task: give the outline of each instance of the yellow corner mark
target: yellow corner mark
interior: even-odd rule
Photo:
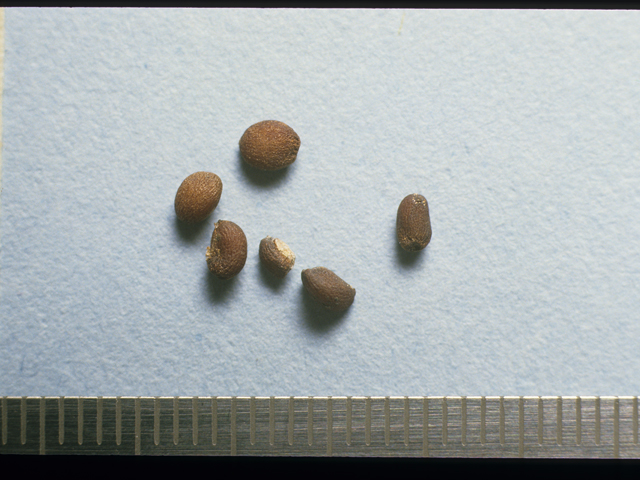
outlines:
[[[402,34],[401,33],[402,28],[405,16],[405,15],[404,11],[401,19],[401,23],[398,31],[398,35]]]

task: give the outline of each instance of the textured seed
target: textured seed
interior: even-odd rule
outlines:
[[[208,172],[196,172],[187,177],[182,183],[178,189],[175,199],[175,209],[177,217],[182,221],[188,223],[195,223],[200,222],[207,218],[218,205],[221,195],[223,186],[220,178],[216,174]]]
[[[396,226],[398,242],[403,249],[411,252],[421,250],[427,246],[431,239],[432,233],[427,200],[421,194],[411,194],[403,199],[398,209]]]
[[[278,170],[286,167],[295,161],[301,143],[299,137],[293,129],[284,123],[273,120],[267,120],[252,125],[245,131],[239,142],[240,152],[245,161],[254,167],[263,170]]]
[[[312,297],[324,306],[330,310],[338,312],[343,311],[350,307],[354,300],[356,290],[330,270],[323,267],[316,267],[309,269],[303,270],[301,274],[303,285]]]
[[[273,275],[280,278],[284,278],[293,267],[295,262],[295,255],[288,246],[282,241],[268,236],[260,241],[259,256],[262,263]]]
[[[233,222],[221,220],[215,223],[210,245],[206,251],[206,259],[209,270],[221,279],[228,279],[235,276],[241,271],[245,264],[247,256],[247,240],[245,235],[241,228]]]

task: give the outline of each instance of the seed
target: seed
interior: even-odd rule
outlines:
[[[245,264],[247,256],[247,240],[245,235],[241,228],[233,222],[221,220],[215,223],[210,245],[206,251],[206,259],[209,270],[221,279],[228,279],[233,277],[241,271]]]
[[[302,280],[304,286],[311,296],[329,310],[337,312],[343,311],[350,307],[354,300],[356,290],[330,270],[323,267],[315,267],[315,268],[303,270],[301,274]]]
[[[197,223],[206,219],[217,206],[221,196],[223,186],[220,177],[214,173],[206,172],[196,172],[187,177],[182,183],[178,189],[175,199],[175,209],[177,217],[182,221],[186,223]]]
[[[262,263],[272,274],[279,278],[284,278],[293,267],[295,262],[295,255],[285,242],[268,236],[261,240],[259,248],[259,256]]]
[[[295,161],[301,143],[299,137],[293,129],[284,123],[273,120],[267,120],[252,125],[245,131],[239,142],[240,152],[245,161],[254,167],[263,170],[278,170],[286,167]]]
[[[432,234],[427,200],[421,194],[411,194],[403,199],[398,209],[396,226],[398,242],[404,250],[412,252],[421,250],[427,246],[430,241]]]

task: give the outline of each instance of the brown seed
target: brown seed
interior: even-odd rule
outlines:
[[[263,170],[278,170],[286,167],[295,161],[301,143],[299,137],[293,129],[284,123],[273,120],[267,120],[252,125],[245,131],[239,142],[240,152],[245,161],[254,167]]]
[[[295,262],[295,255],[288,246],[282,241],[268,236],[261,240],[259,250],[259,256],[262,263],[273,275],[280,278],[284,278],[293,267]]]
[[[236,275],[241,271],[245,264],[247,256],[247,240],[245,235],[241,228],[233,222],[221,220],[215,223],[210,245],[206,251],[206,259],[209,270],[221,279],[228,279]]]
[[[350,307],[353,302],[356,293],[355,289],[348,284],[334,273],[324,267],[316,267],[309,269],[303,270],[301,274],[302,280],[304,286],[311,296],[325,307],[332,311],[338,312],[343,311]]]
[[[398,242],[404,250],[412,252],[421,250],[427,246],[431,239],[432,233],[429,214],[428,203],[424,196],[417,194],[411,194],[403,199],[398,209],[396,226]]]
[[[182,221],[188,223],[195,223],[200,222],[207,218],[218,205],[221,195],[223,186],[220,177],[214,173],[206,172],[196,172],[187,177],[182,183],[178,189],[175,199],[175,209],[177,217]]]

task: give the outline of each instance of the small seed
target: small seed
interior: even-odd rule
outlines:
[[[239,273],[243,268],[245,264],[247,256],[247,240],[245,235],[241,228],[233,222],[221,220],[215,223],[210,245],[206,251],[206,259],[209,270],[221,279],[228,279],[233,277]]]
[[[178,189],[175,199],[175,209],[177,217],[182,221],[186,223],[197,223],[205,220],[218,205],[221,195],[223,186],[220,177],[214,173],[206,172],[196,172],[187,177],[182,183]]]
[[[268,236],[260,241],[259,256],[262,263],[273,275],[280,278],[284,278],[293,267],[295,262],[295,255],[285,242]]]
[[[356,292],[354,288],[352,287],[330,270],[323,267],[317,267],[309,269],[303,270],[301,274],[302,280],[304,286],[311,296],[329,310],[337,312],[343,311],[349,308],[353,302]]]
[[[396,226],[398,242],[404,250],[412,252],[421,250],[427,246],[431,239],[432,231],[430,221],[428,203],[424,196],[417,194],[411,194],[403,199],[398,209]]]
[[[245,161],[254,167],[263,170],[278,170],[286,167],[295,161],[301,143],[299,137],[293,129],[284,123],[273,120],[267,120],[252,125],[245,131],[239,142],[240,152]]]

